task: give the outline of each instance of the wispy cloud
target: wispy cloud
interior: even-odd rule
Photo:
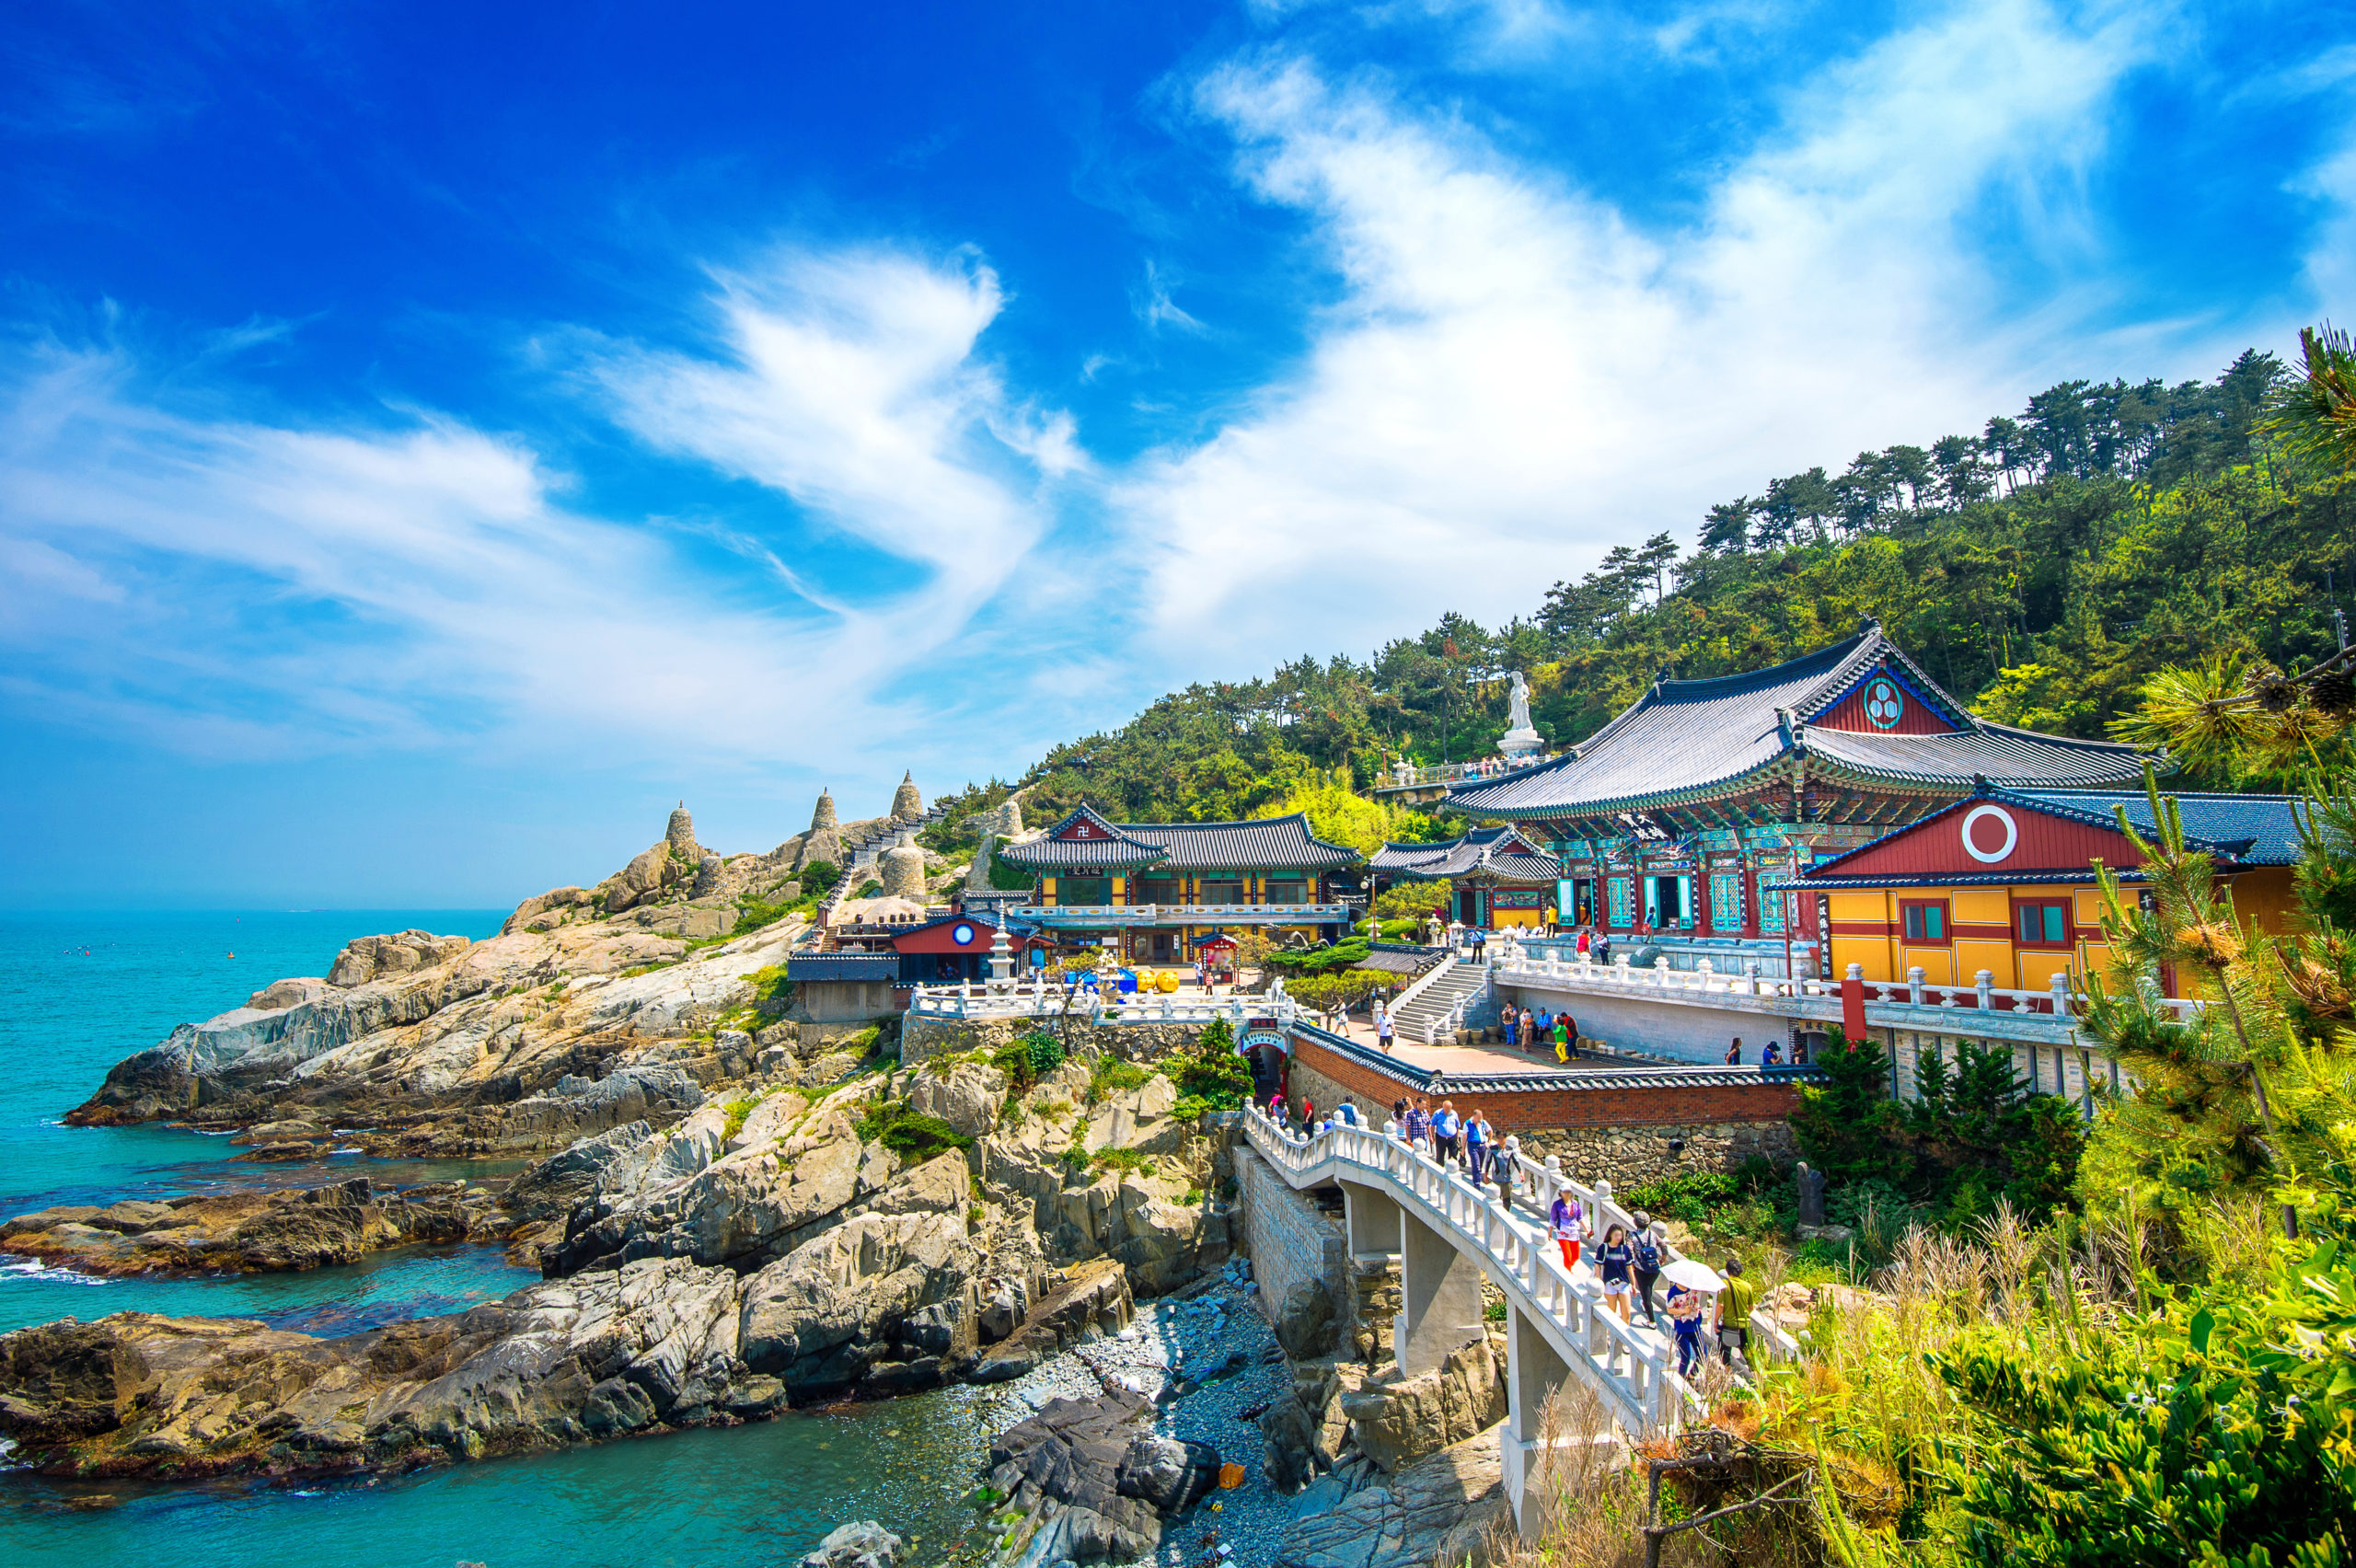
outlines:
[[[2077,216],[2076,173],[2101,149],[2107,98],[2152,42],[2124,23],[2083,31],[2015,0],[1962,11],[1891,37],[1791,96],[1785,134],[1727,167],[1697,221],[1682,233],[1641,232],[1567,177],[1510,158],[1461,121],[1363,79],[1337,86],[1314,61],[1280,52],[1230,63],[1201,81],[1198,105],[1239,141],[1241,175],[1264,200],[1301,211],[1344,287],[1297,370],[1265,387],[1208,443],[1161,454],[1127,476],[1120,495],[1141,547],[1156,553],[1150,599],[1160,647],[1181,648],[1211,635],[1260,655],[1367,641],[1366,628],[1402,628],[1449,605],[1484,616],[1532,606],[1545,582],[1586,565],[1608,545],[1698,518],[1703,507],[1795,463],[1976,425],[2040,353],[2023,326],[2004,327],[1999,282],[1968,231],[1993,202],[2062,278],[2055,308],[2070,327],[2069,284],[2096,265]]]
[[[13,695],[46,713],[210,755],[296,755],[348,746],[427,744],[492,734],[507,748],[640,745],[740,759],[800,755],[814,732],[846,743],[893,712],[889,684],[964,627],[1038,536],[1037,485],[1079,465],[1068,420],[1009,397],[973,349],[1001,301],[987,270],[871,253],[795,253],[761,278],[730,278],[723,293],[724,359],[599,342],[584,363],[617,416],[649,442],[791,496],[806,517],[769,531],[737,522],[600,519],[562,503],[568,486],[529,446],[432,414],[380,430],[306,429],[175,414],[133,350],[37,343],[0,368],[0,635],[14,647]],[[813,535],[850,535],[898,564],[881,583],[833,584]],[[750,573],[702,559],[700,541],[763,568]]]

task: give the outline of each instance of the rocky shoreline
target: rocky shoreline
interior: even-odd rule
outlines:
[[[939,1039],[906,1066],[872,1030],[859,1050],[796,1023],[781,977],[799,917],[735,936],[704,899],[729,899],[731,879],[781,875],[791,844],[748,870],[698,851],[682,811],[667,841],[597,888],[531,899],[487,942],[403,932],[350,943],[324,978],[284,981],[119,1065],[73,1119],[85,1124],[162,1120],[239,1134],[260,1158],[306,1159],[344,1147],[398,1156],[537,1157],[512,1179],[378,1190],[361,1176],[315,1187],[57,1207],[0,1225],[0,1250],[95,1274],[311,1268],[424,1239],[492,1243],[541,1272],[542,1282],[472,1309],[320,1338],[244,1320],[124,1313],[0,1334],[0,1430],[16,1461],[57,1477],[182,1481],[379,1473],[770,1417],[792,1408],[975,1383],[1018,1390],[1033,1413],[1005,1433],[977,1505],[976,1541],[1010,1568],[1114,1558],[1180,1562],[1380,1568],[1443,1543],[1486,1483],[1468,1436],[1501,1413],[1501,1361],[1484,1343],[1419,1380],[1327,1358],[1317,1323],[1272,1332],[1234,1255],[1237,1153],[1224,1119],[1176,1116],[1186,1040],[1163,1032],[1074,1031],[1059,1044]],[[1316,1523],[1351,1508],[1400,1509],[1421,1521],[1371,1557],[1315,1545]]]

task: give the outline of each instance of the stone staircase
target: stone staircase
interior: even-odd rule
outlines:
[[[1403,1003],[1393,1014],[1396,1032],[1401,1038],[1425,1043],[1439,1043],[1461,1002],[1463,1009],[1462,1026],[1478,1029],[1496,1023],[1502,1014],[1486,964],[1453,960],[1446,971]]]

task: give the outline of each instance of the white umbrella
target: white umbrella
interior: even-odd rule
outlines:
[[[1669,1264],[1662,1271],[1662,1277],[1669,1283],[1689,1289],[1709,1293],[1718,1292],[1725,1287],[1725,1280],[1704,1263],[1692,1257],[1683,1257]]]

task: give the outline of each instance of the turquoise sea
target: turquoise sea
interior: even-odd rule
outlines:
[[[414,1568],[566,1568],[791,1562],[838,1523],[865,1516],[944,1547],[966,1517],[958,1499],[973,1486],[1003,1400],[977,1390],[948,1390],[892,1402],[804,1413],[757,1425],[608,1444],[559,1454],[447,1468],[379,1482],[183,1487],[54,1482],[19,1470],[0,1471],[0,1564],[167,1562],[174,1568],[237,1568],[267,1562]],[[0,916],[0,1216],[55,1204],[183,1193],[208,1185],[316,1180],[329,1168],[393,1183],[499,1172],[513,1166],[374,1160],[355,1156],[297,1169],[234,1164],[226,1139],[155,1127],[78,1130],[59,1124],[120,1058],[162,1039],[174,1025],[223,1012],[276,977],[321,974],[349,937],[415,927],[479,938],[494,932],[504,911],[392,910]],[[59,1271],[0,1264],[0,1329],[126,1309],[251,1317],[327,1335],[499,1297],[537,1277],[506,1264],[494,1248],[409,1248],[354,1267],[288,1275],[167,1281],[91,1281]]]

